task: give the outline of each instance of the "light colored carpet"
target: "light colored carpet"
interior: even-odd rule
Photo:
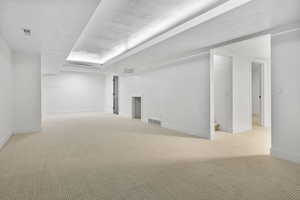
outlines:
[[[103,114],[90,114],[88,115],[72,115],[49,119],[44,122],[44,128],[43,133],[15,136],[11,139],[9,143],[0,153],[0,200],[7,200],[209,200],[296,200],[300,199],[300,165],[273,158],[268,156],[269,134],[259,127],[255,131],[233,136],[225,133],[219,133],[216,140],[210,141],[184,135],[177,132],[145,124],[139,121]]]

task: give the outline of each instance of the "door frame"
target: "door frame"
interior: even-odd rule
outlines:
[[[261,86],[260,84],[261,90],[261,96],[260,115],[260,123],[262,127],[266,127],[267,128],[271,126],[271,78],[271,73],[270,62],[265,60],[258,59],[254,59],[253,58],[252,63],[256,63],[261,64]],[[252,69],[251,71],[251,81],[252,79]],[[252,88],[251,89],[251,97],[252,95]],[[252,86],[252,82],[251,85]]]
[[[113,114],[119,115],[119,76],[113,76],[113,95],[112,93],[113,97]]]

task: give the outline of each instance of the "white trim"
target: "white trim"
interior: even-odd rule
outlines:
[[[252,131],[253,127],[253,115],[252,117],[253,113],[252,106],[253,106],[252,97],[252,63],[250,59],[250,63],[248,68],[249,80],[250,84],[249,85],[249,107],[250,113],[249,111],[249,116],[248,116],[250,120],[250,127]]]
[[[108,113],[113,114],[113,107],[111,106],[105,106],[104,111],[104,113]]]
[[[141,119],[142,122],[147,123],[148,123],[149,118],[145,118]]]
[[[168,39],[176,35],[195,27],[198,25],[210,20],[214,18],[230,11],[252,1],[253,0],[230,0],[210,10],[205,13],[186,22],[152,39],[135,47],[120,55],[112,59],[105,64],[104,67],[110,65],[137,53],[152,46]]]
[[[185,127],[181,127],[175,124],[168,123],[166,122],[162,122],[161,127],[164,128],[172,130],[183,133],[187,135],[193,136],[206,139],[212,139],[210,138],[210,134],[208,131],[207,135],[207,136],[202,135],[202,133],[203,133],[207,132],[207,130],[205,131],[206,130],[201,131],[187,128]]]
[[[296,27],[298,28],[291,29],[276,33],[272,34],[271,33],[271,37],[275,37],[286,34],[294,32],[300,31],[300,27]]]
[[[14,135],[22,134],[26,134],[37,133],[42,131],[42,128],[40,127],[36,128],[26,128],[28,129],[24,128],[18,128],[14,129],[13,134]]]
[[[167,62],[161,63],[162,64],[156,63],[152,63],[151,65],[147,66],[141,66],[138,68],[145,69],[147,70],[143,70],[132,74],[138,75],[136,74],[144,73],[148,71],[151,71],[163,68],[171,65],[175,65],[181,62],[188,61],[189,61],[195,58],[204,56],[210,54],[210,51],[203,51],[198,53],[185,56],[180,57]],[[154,66],[155,66],[155,68],[151,67]]]
[[[238,77],[236,67],[237,69],[236,62],[236,55],[232,54],[229,55],[232,57],[232,133],[237,134],[239,131],[239,125],[238,121],[239,117],[239,113],[237,112],[236,105],[238,101],[238,97],[237,95],[238,87],[237,89],[238,83]]]
[[[285,160],[291,161],[296,163],[300,163],[300,154],[298,153],[293,152],[283,151],[277,148],[272,147],[271,150],[271,155],[278,158]]]
[[[120,111],[118,115],[115,116],[118,116],[119,114],[119,116],[128,118],[132,119],[132,116],[129,114],[121,112]]]
[[[10,134],[4,137],[0,140],[0,150],[3,148],[8,141],[12,135],[13,134]]]
[[[261,79],[262,83],[261,85],[262,89],[262,93],[261,112],[261,126],[265,127],[266,128],[270,128],[271,126],[271,66],[270,62],[271,63],[270,59],[265,59],[267,60],[253,58],[252,64],[253,63],[258,63],[262,64]]]
[[[87,113],[101,113],[105,112],[105,110],[101,110],[103,109],[97,111],[88,109],[84,110],[86,109],[81,109],[83,110],[75,111],[51,111],[43,113],[43,115],[49,116],[50,114],[50,116],[53,115],[70,114],[77,114],[84,113],[82,114]]]
[[[215,137],[215,110],[214,103],[215,105],[214,92],[214,59],[215,51],[216,50],[212,49],[210,51],[210,138],[212,141]]]
[[[201,138],[207,139],[211,139],[210,135],[211,134],[207,133],[207,137],[202,135],[201,133],[207,132],[204,130],[202,131],[191,129],[185,127],[181,127],[175,124],[173,124],[166,122],[162,122],[161,120],[161,128],[164,128],[172,130],[183,133],[184,134]],[[133,118],[129,115],[124,113],[119,113],[119,116],[124,117],[131,119]],[[148,123],[148,119],[150,118],[144,118],[140,120],[142,121],[141,122],[149,124]]]

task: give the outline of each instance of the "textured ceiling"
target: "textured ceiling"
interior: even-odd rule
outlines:
[[[83,61],[95,63],[104,63],[116,56],[128,50],[133,48],[157,35],[202,13],[226,1],[227,0],[157,0],[153,1],[145,0],[102,0],[90,21],[74,47],[68,59],[71,60]]]
[[[225,2],[225,0],[157,0],[154,1],[144,0],[90,0],[28,0],[24,1],[18,0],[0,0],[0,34],[7,40],[9,45],[13,50],[41,54],[43,73],[58,73],[72,48],[72,54],[81,61],[104,61],[139,43],[165,31],[179,24],[211,9]],[[287,24],[300,23],[300,0],[252,0],[251,2],[208,21],[137,53],[104,67],[114,72],[122,72],[124,68],[132,68],[140,70],[146,70],[185,55],[190,55],[204,48],[275,27]],[[22,28],[30,28],[33,34],[29,37],[23,35]]]
[[[294,24],[298,27],[300,26],[300,0],[254,0],[249,3],[227,13],[217,17],[209,21],[177,35],[131,56],[121,60],[111,65],[107,66],[107,70],[110,71],[122,73],[125,68],[133,68],[137,73],[138,71],[151,70],[159,65],[159,67],[179,58],[196,54],[212,46],[242,37],[268,30],[280,26]]]

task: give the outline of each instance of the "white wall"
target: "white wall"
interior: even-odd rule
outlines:
[[[251,60],[243,56],[235,55],[233,58],[233,106],[233,132],[238,133],[248,131],[252,129],[252,106],[251,83]]]
[[[264,127],[271,128],[271,115],[272,111],[271,104],[272,100],[271,91],[271,67],[272,69],[271,64],[271,63],[270,59],[265,60],[262,60],[259,62],[263,63],[263,68],[262,72],[263,76],[263,87],[262,94],[263,92],[262,111],[262,124]],[[271,39],[270,42],[271,44]]]
[[[162,121],[162,126],[168,128],[178,130],[183,132],[201,137],[208,138],[210,137],[210,67],[210,57],[208,53],[199,57],[195,58],[176,64],[171,67],[160,69],[156,71],[145,73],[134,76],[120,76],[120,95],[119,99],[120,107],[120,115],[131,117],[132,112],[131,105],[133,96],[142,96],[142,119],[145,121],[150,118],[158,119]],[[112,86],[107,84],[108,88],[107,92],[109,95],[105,106],[110,110],[112,103],[112,91]],[[111,81],[113,77],[109,76],[106,81]]]
[[[43,99],[43,114],[47,115],[51,114],[60,113],[67,113],[90,112],[104,112],[105,88],[105,79],[104,75],[88,73],[62,72],[56,75],[43,75]]]
[[[227,56],[231,56],[233,59],[233,132],[237,133],[252,130],[252,96],[251,92],[252,88],[252,72],[251,68],[252,62],[257,62],[262,63],[263,67],[262,73],[263,75],[263,84],[262,90],[263,94],[262,105],[262,125],[265,127],[271,127],[271,72],[270,55],[271,51],[270,46],[270,35],[266,35],[260,37],[236,43],[215,49],[211,53],[215,54]]]
[[[15,99],[14,122],[14,133],[27,133],[36,132],[40,131],[41,127],[41,67],[40,56],[36,55],[31,55],[20,53],[14,53],[13,58],[15,70]]]
[[[242,55],[237,54],[231,51],[226,47],[224,48],[215,49],[213,52],[215,54],[231,57],[233,62],[232,77],[232,97],[233,95],[232,102],[233,106],[232,107],[232,119],[233,123],[231,132],[235,133],[239,133],[251,130],[252,128],[252,114],[251,79],[251,66],[252,60],[249,58]],[[219,100],[214,99],[215,102]]]
[[[12,93],[13,85],[13,69],[11,59],[11,53],[10,49],[4,40],[0,37],[0,66],[1,70],[0,77],[0,148],[4,145],[11,135],[12,133],[12,121],[13,117],[12,113],[13,103],[13,91]]]
[[[107,74],[105,77],[105,102],[104,111],[108,113],[113,113],[113,74]]]
[[[233,66],[232,57],[224,56],[214,55],[214,98],[215,122],[220,125],[220,130],[228,132],[232,132],[233,130],[233,73]]]
[[[272,148],[271,153],[275,156],[293,161],[300,162],[300,103],[300,60],[299,56],[300,48],[300,30],[276,36],[272,36]]]

